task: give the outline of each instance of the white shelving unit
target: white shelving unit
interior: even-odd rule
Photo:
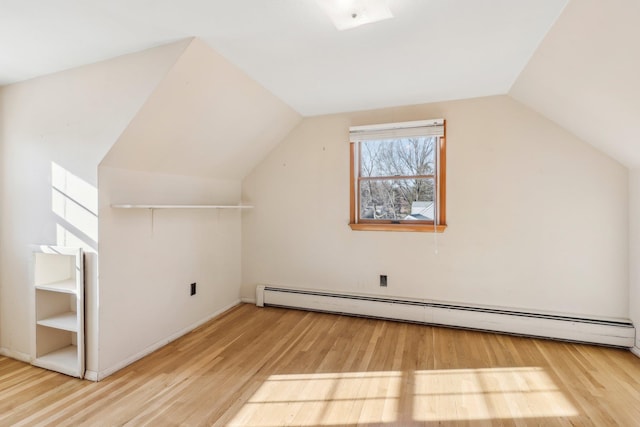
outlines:
[[[33,266],[35,318],[32,342],[32,364],[37,366],[80,378],[84,376],[85,355],[84,338],[84,268],[82,249],[52,246],[38,246],[33,249]]]

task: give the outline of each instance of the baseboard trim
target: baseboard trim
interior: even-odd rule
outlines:
[[[141,351],[109,368],[99,371],[93,376],[95,372],[85,373],[85,378],[95,378],[94,381],[100,381],[120,370],[170,343],[183,336],[200,326],[217,317],[234,307],[242,303],[239,299],[218,310],[212,314],[194,323],[164,339],[155,343]]]
[[[27,363],[31,363],[31,356],[28,354],[11,350],[3,347],[4,348],[0,348],[0,355],[3,356],[18,360]]]
[[[84,375],[84,379],[95,382],[99,381],[98,380],[98,372],[89,370],[86,370]]]
[[[241,300],[242,303],[247,303],[255,305],[256,304],[256,300],[257,299],[253,298],[242,297]]]
[[[630,349],[633,354],[640,358],[640,348],[636,346],[635,346]]]

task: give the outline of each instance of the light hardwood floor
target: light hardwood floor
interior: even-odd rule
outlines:
[[[0,357],[0,425],[51,425],[60,426],[162,425],[312,426],[416,426],[420,425],[485,426],[511,425],[640,426],[640,359],[623,350],[384,321],[255,306],[243,304],[99,383],[83,381]]]

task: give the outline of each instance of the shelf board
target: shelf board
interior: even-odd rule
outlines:
[[[58,350],[48,353],[37,358],[32,363],[33,365],[63,373],[69,375],[82,378],[81,372],[79,372],[78,355],[78,348],[72,344]]]
[[[43,326],[74,332],[78,331],[77,313],[73,312],[68,312],[60,314],[44,319],[37,321],[37,324]]]
[[[159,205],[150,204],[146,205],[130,204],[112,204],[111,207],[118,209],[252,209],[254,206],[246,205],[165,205],[157,204]]]
[[[77,292],[77,284],[75,279],[67,279],[61,281],[43,284],[39,284],[34,287],[37,289],[58,292],[74,294]]]

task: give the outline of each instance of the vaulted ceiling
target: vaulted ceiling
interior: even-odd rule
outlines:
[[[640,168],[640,0],[573,0],[568,5],[513,86],[510,95],[569,130],[577,136],[631,168]]]
[[[386,0],[395,18],[345,31],[337,31],[316,0],[90,0],[0,0],[0,84],[8,84],[177,40],[196,36],[303,116],[503,94],[509,94],[630,167],[640,167],[640,150],[636,150],[640,111],[640,50],[637,45],[640,38],[640,3],[636,0],[482,0]]]
[[[564,7],[565,0],[386,0],[395,18],[345,31],[338,31],[316,0],[40,0],[0,0],[0,84],[10,83],[139,50],[187,37],[197,37],[304,116],[506,93]]]
[[[141,171],[214,178],[220,180],[242,180],[256,164],[300,122],[301,117],[287,105],[209,47],[199,39],[192,39],[183,52],[134,117],[102,161],[101,165]]]

